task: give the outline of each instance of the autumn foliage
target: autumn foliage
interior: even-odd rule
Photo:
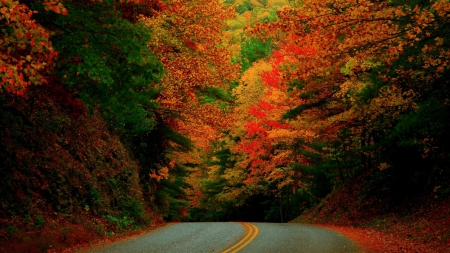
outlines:
[[[266,219],[283,220],[283,215],[290,216],[291,205],[301,205],[300,209],[309,207],[351,178],[363,174],[372,176],[374,185],[364,190],[378,196],[390,196],[389,201],[397,201],[412,195],[433,191],[444,193],[441,185],[448,185],[447,154],[448,145],[444,140],[448,139],[445,129],[448,124],[448,81],[444,77],[448,71],[448,25],[449,1],[393,1],[389,2],[367,1],[309,1],[276,7],[276,18],[249,22],[244,34],[251,38],[254,54],[247,52],[248,42],[237,34],[230,33],[230,37],[241,42],[234,57],[242,64],[244,70],[237,86],[232,90],[236,100],[234,118],[236,122],[216,145],[216,152],[206,166],[210,173],[209,179],[204,183],[204,208],[208,210],[208,205],[233,205],[246,211],[244,205],[258,199],[261,204],[256,208],[265,208]],[[242,20],[261,15],[261,10],[249,2],[246,6],[253,14],[242,12]],[[271,44],[271,52],[266,54],[265,43]],[[234,25],[238,31],[240,18],[236,18]],[[281,201],[278,206],[266,199]],[[233,154],[224,157],[224,151]],[[424,178],[435,178],[429,182]],[[234,1],[241,8],[240,1]]]
[[[0,107],[2,127],[1,142],[1,174],[6,182],[1,188],[1,250],[36,252],[51,250],[52,244],[58,252],[62,247],[81,243],[86,244],[86,240],[149,226],[162,219],[171,220],[188,219],[189,202],[186,197],[188,185],[185,181],[188,170],[185,164],[197,161],[186,153],[193,149],[193,141],[198,146],[205,145],[225,123],[219,120],[224,109],[218,107],[231,103],[227,90],[239,67],[229,61],[231,54],[221,44],[220,32],[224,28],[223,21],[234,14],[218,2],[168,1],[5,1],[0,2],[1,53],[0,64]],[[59,226],[55,233],[31,238],[22,235],[47,231]],[[207,129],[210,134],[202,137],[203,129]],[[217,103],[204,102],[212,99],[220,99]],[[81,222],[79,226],[71,225],[74,221]],[[181,30],[177,23],[185,22]]]
[[[52,46],[49,31],[32,19],[33,11],[26,6],[15,1],[9,1],[3,0],[0,5],[0,19],[3,29],[1,40],[0,76],[1,78],[0,91],[22,95],[27,87],[31,85],[39,85],[47,82],[45,76],[51,68],[57,56],[57,52]],[[50,5],[53,10],[61,12],[57,7]]]
[[[2,122],[0,175],[8,182],[0,189],[0,220],[5,240],[13,240],[18,224],[35,223],[21,226],[25,232],[47,228],[41,220],[72,222],[70,216],[78,214],[95,219],[90,233],[121,230],[135,226],[148,226],[148,216],[156,215],[168,220],[245,220],[286,222],[313,207],[339,211],[343,221],[348,218],[338,205],[367,218],[364,225],[383,215],[404,215],[392,206],[404,207],[418,199],[435,198],[436,206],[450,195],[449,149],[450,99],[448,75],[450,66],[449,35],[450,2],[446,0],[415,1],[327,0],[286,1],[282,0],[82,0],[78,1],[58,0],[20,1],[0,0],[0,118]],[[345,193],[352,181],[355,194]],[[28,204],[29,200],[49,205]],[[134,192],[128,198],[124,191]],[[445,244],[448,237],[438,239]],[[410,212],[422,212],[419,207]],[[448,234],[448,227],[440,230]]]

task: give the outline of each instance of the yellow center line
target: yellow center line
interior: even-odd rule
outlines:
[[[237,252],[246,246],[257,236],[258,232],[258,228],[255,226],[249,223],[241,222],[241,226],[242,225],[247,229],[249,230],[245,237],[242,239],[240,241],[224,251],[222,252],[225,253],[235,253]]]

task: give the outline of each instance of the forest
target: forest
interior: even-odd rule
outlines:
[[[0,0],[0,247],[0,252],[55,252],[100,240],[105,240],[159,226],[166,222],[199,221],[229,221],[300,222],[368,227],[389,233],[393,224],[410,239],[443,247],[450,245],[450,130],[450,0],[93,0]]]

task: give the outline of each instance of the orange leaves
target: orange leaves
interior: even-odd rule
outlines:
[[[339,132],[344,131],[354,136],[361,135],[361,129],[373,127],[377,131],[391,128],[400,119],[400,115],[417,110],[422,96],[431,87],[423,84],[431,84],[440,79],[438,86],[442,85],[442,78],[449,68],[449,50],[441,44],[448,36],[447,24],[450,16],[450,5],[448,1],[437,1],[423,5],[411,6],[395,2],[360,0],[356,1],[330,0],[321,1],[305,0],[300,6],[282,8],[278,12],[279,19],[271,23],[260,24],[251,29],[252,35],[274,40],[280,50],[274,52],[271,68],[261,75],[263,83],[270,87],[278,88],[277,83],[293,83],[288,96],[298,98],[294,109],[296,118],[310,124],[307,128],[299,126],[299,130],[314,130],[321,141],[325,142],[336,139]],[[411,65],[405,63],[406,58]]]
[[[287,54],[293,55],[293,57],[317,55],[329,59],[325,62],[320,61],[317,57],[310,67],[319,68],[324,68],[335,65],[335,61],[345,58],[345,54],[350,52],[351,48],[370,46],[361,51],[364,55],[377,54],[381,52],[377,49],[384,47],[384,43],[389,43],[398,39],[394,37],[397,32],[395,28],[393,20],[406,15],[402,8],[398,7],[387,8],[384,4],[376,4],[369,1],[348,2],[336,1],[326,1],[312,2],[310,1],[299,7],[295,8],[286,8],[279,11],[280,20],[269,26],[262,25],[253,31],[259,33],[259,30],[263,30],[267,35],[280,37],[280,33],[285,33],[284,50]],[[311,72],[309,67],[306,71]],[[319,71],[313,73],[317,75]]]
[[[31,19],[33,12],[26,7],[25,5],[10,1],[2,1],[0,4],[2,16],[0,16],[0,21],[4,19],[6,21],[5,26],[9,28],[1,35],[0,40],[1,44],[0,69],[0,92],[3,91],[21,96],[28,85],[38,85],[46,82],[45,75],[52,65],[54,60],[57,56],[57,52],[53,48],[49,38],[50,36],[48,31]]]
[[[437,0],[439,1],[435,1],[431,6],[431,8],[433,8],[439,16],[439,17],[444,19],[448,21],[450,18],[450,2],[445,0]]]
[[[150,47],[154,48],[154,52],[159,55],[164,64],[167,71],[167,75],[163,82],[162,86],[177,92],[181,91],[187,88],[194,89],[198,88],[224,86],[223,79],[228,77],[233,78],[233,73],[237,67],[229,62],[230,56],[225,49],[219,46],[221,42],[220,38],[225,19],[231,15],[227,10],[216,1],[211,1],[199,0],[195,1],[173,0],[165,3],[165,7],[161,14],[152,18],[146,18],[145,22],[154,29],[155,39],[150,42]]]
[[[184,0],[164,1],[164,8],[160,8],[158,15],[143,17],[142,21],[152,29],[154,37],[149,46],[164,64],[165,74],[159,85],[162,91],[158,99],[166,118],[176,117],[176,130],[192,139],[198,147],[207,149],[210,141],[217,138],[219,130],[229,124],[230,119],[224,116],[224,110],[217,108],[220,102],[203,103],[198,92],[210,88],[228,89],[231,81],[237,78],[238,66],[230,61],[231,55],[221,43],[222,31],[225,27],[225,20],[235,15],[219,1],[197,0],[192,1]]]
[[[44,0],[45,9],[48,11],[50,10],[58,14],[67,15],[68,13],[68,11],[59,0]]]
[[[169,177],[169,168],[167,167],[161,167],[163,168],[159,168],[158,171],[157,171],[153,169],[149,170],[151,171],[149,175],[150,177],[150,178],[154,179],[158,182],[163,179],[168,179]]]
[[[292,176],[279,168],[288,166],[296,158],[288,148],[294,139],[300,136],[296,133],[304,133],[297,130],[295,126],[282,122],[282,115],[289,107],[292,100],[287,97],[285,91],[286,82],[283,77],[279,68],[285,64],[286,58],[281,51],[275,51],[271,59],[263,59],[253,63],[251,67],[244,72],[239,86],[233,90],[238,106],[236,110],[240,114],[239,119],[231,130],[231,134],[239,136],[240,140],[236,147],[232,149],[235,154],[241,156],[242,159],[238,166],[247,172],[247,179],[243,181],[249,185],[264,180],[280,180],[286,184],[290,184],[289,177]]]

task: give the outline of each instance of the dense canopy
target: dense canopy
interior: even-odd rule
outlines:
[[[282,0],[49,0],[29,1],[0,0],[0,109],[1,135],[0,176],[11,182],[0,187],[0,193],[18,191],[0,197],[2,208],[8,206],[0,215],[9,225],[20,205],[11,204],[14,199],[48,199],[50,209],[70,215],[78,209],[107,220],[121,228],[146,222],[144,215],[150,209],[167,220],[194,220],[209,221],[230,220],[287,221],[296,217],[353,178],[363,175],[369,179],[363,196],[384,196],[392,202],[426,192],[446,197],[450,192],[450,133],[450,82],[450,2],[446,0],[321,0],[286,1]],[[67,193],[73,206],[68,212],[54,197],[59,186],[50,183],[57,178],[80,183]],[[40,216],[37,204],[30,204],[19,219]],[[103,166],[118,172],[110,175],[96,171]],[[78,140],[87,136],[94,138],[81,145]],[[120,195],[122,191],[135,191],[130,196]],[[105,144],[112,136],[117,136],[114,143]],[[62,151],[54,153],[55,144]]]

